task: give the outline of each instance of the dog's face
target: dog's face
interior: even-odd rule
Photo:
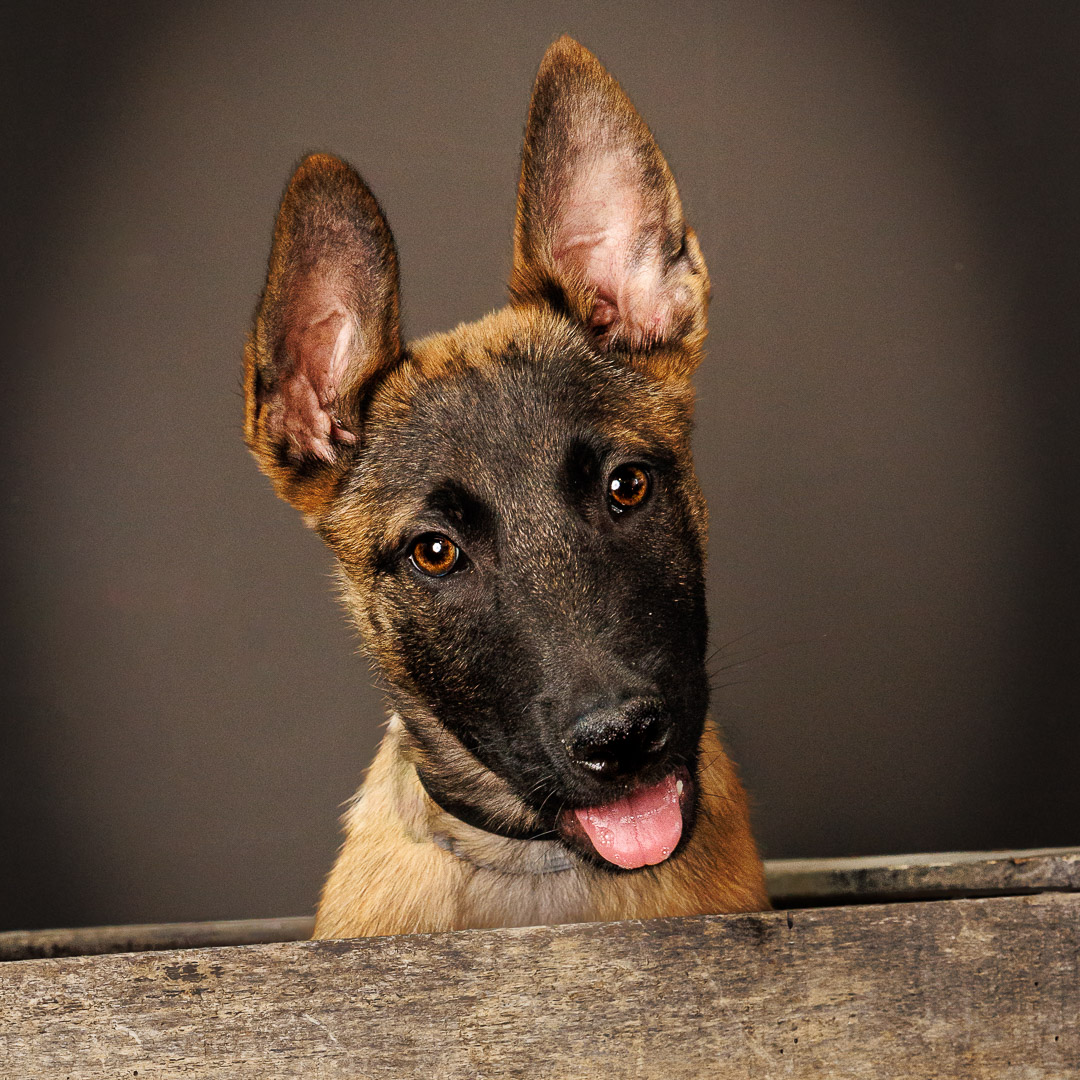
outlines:
[[[530,110],[519,196],[511,306],[475,324],[403,348],[398,332],[396,259],[388,227],[373,198],[350,167],[324,156],[302,162],[282,202],[267,286],[247,354],[247,437],[261,465],[338,554],[348,607],[392,689],[423,784],[445,809],[488,830],[519,837],[554,836],[602,864],[634,868],[666,859],[692,825],[696,752],[707,708],[703,566],[705,511],[689,455],[692,396],[687,377],[700,359],[709,283],[696,241],[685,225],[674,182],[648,131],[613,80],[587,51],[564,38],[544,58]]]
[[[666,388],[631,368],[623,357],[598,352],[583,332],[549,312],[509,312],[467,331],[421,343],[373,400],[364,429],[370,433],[321,529],[342,562],[349,605],[394,688],[394,702],[424,754],[420,776],[442,805],[493,830],[531,836],[558,828],[560,811],[610,802],[613,796],[679,769],[691,771],[707,704],[703,668],[706,628],[702,575],[703,513],[686,446],[689,401],[678,384]],[[623,760],[606,767],[580,757],[580,726],[608,711],[613,725],[654,726],[648,741],[665,740],[656,753],[633,741],[650,733],[626,732]],[[457,740],[511,791],[488,791],[443,745]]]

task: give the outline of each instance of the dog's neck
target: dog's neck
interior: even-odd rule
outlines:
[[[488,833],[445,812],[426,792],[409,757],[403,723],[394,717],[360,792],[345,816],[345,843],[324,890],[316,925],[316,937],[336,937],[697,914],[704,912],[760,910],[768,906],[758,856],[750,835],[742,790],[712,728],[705,729],[699,790],[703,793],[694,835],[680,856],[646,872],[614,874],[583,860],[554,839],[519,840]]]
[[[543,875],[565,872],[579,868],[583,862],[557,840],[511,838],[488,831],[460,819],[438,804],[425,789],[414,765],[401,752],[405,728],[396,713],[389,723],[385,749],[393,751],[396,766],[393,771],[394,807],[411,841],[418,843],[431,843],[477,870],[510,876]]]
[[[483,847],[494,846],[486,838],[492,837],[499,842],[499,862],[489,862],[491,851],[476,850],[480,845],[467,843],[447,832],[435,832],[431,840],[439,847],[478,870],[513,876],[529,875],[533,876],[566,872],[576,868],[577,863],[573,856],[556,842],[535,840],[531,841],[514,841],[489,833],[484,833]],[[523,846],[520,851],[506,851],[506,843]],[[532,845],[540,845],[539,849],[528,847]],[[469,830],[475,827],[465,825]]]

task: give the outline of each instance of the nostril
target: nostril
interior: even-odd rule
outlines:
[[[608,776],[617,773],[625,741],[615,735],[608,737],[596,729],[595,725],[590,725],[590,730],[583,732],[577,732],[568,739],[565,744],[569,757],[586,770],[599,776]]]
[[[613,758],[598,755],[594,757],[588,757],[577,762],[588,770],[602,777],[606,777],[617,774],[618,768],[618,761]]]
[[[671,727],[656,716],[643,736],[648,753],[658,755],[666,746],[671,734]]]

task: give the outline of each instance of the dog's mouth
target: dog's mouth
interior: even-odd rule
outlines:
[[[653,784],[635,789],[617,800],[602,805],[565,810],[559,815],[558,830],[564,841],[622,869],[631,870],[663,863],[678,848],[693,809],[693,790],[688,770],[679,769]]]

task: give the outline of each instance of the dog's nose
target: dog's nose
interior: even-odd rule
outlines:
[[[661,756],[671,736],[671,724],[660,700],[653,698],[634,698],[616,707],[595,708],[578,718],[564,741],[570,759],[590,774],[601,779],[614,779],[638,773]]]

